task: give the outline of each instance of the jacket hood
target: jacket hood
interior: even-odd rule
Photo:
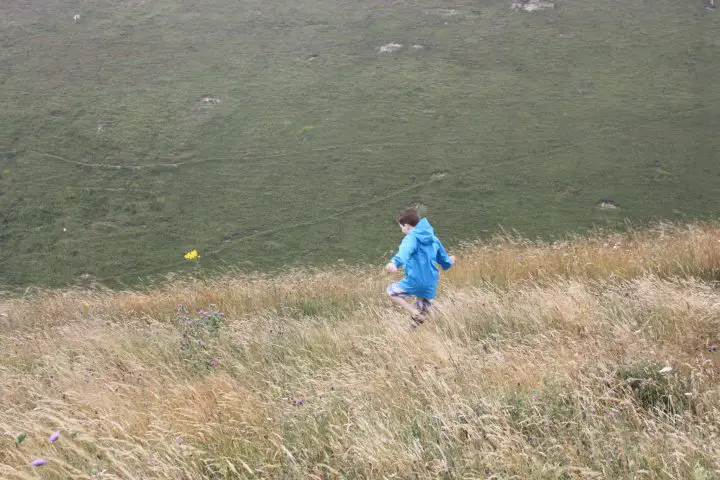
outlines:
[[[427,219],[424,216],[418,223],[410,232],[409,234],[414,236],[420,244],[429,244],[433,242],[434,236],[434,232],[433,228]]]

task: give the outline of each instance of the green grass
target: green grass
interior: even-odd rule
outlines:
[[[720,208],[719,117],[717,16],[704,10],[701,2],[558,2],[556,9],[529,14],[510,10],[508,1],[484,1],[450,4],[422,0],[410,3],[322,0],[241,2],[38,0],[0,4],[0,285],[57,285],[78,281],[84,273],[105,284],[133,283],[140,277],[194,268],[181,255],[197,247],[205,273],[232,266],[250,270],[332,262],[382,262],[400,239],[391,216],[411,202],[425,205],[439,233],[450,245],[496,232],[500,226],[531,236],[557,236],[598,226],[615,228],[627,219],[640,223],[661,218],[707,218]],[[379,55],[378,46],[394,41],[406,46],[392,55]],[[595,205],[602,198],[614,199],[622,210],[601,212]],[[436,8],[456,8],[457,15],[443,17]],[[203,105],[204,95],[220,99],[218,104]]]

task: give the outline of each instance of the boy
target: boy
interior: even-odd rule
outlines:
[[[435,297],[439,274],[436,263],[446,270],[452,267],[455,262],[455,257],[448,255],[439,239],[434,234],[434,230],[426,218],[420,218],[417,210],[409,208],[395,218],[405,236],[402,241],[397,252],[386,266],[386,270],[390,273],[397,272],[399,267],[403,267],[405,276],[400,282],[394,282],[387,287],[387,294],[393,302],[408,311],[411,315],[413,328],[423,323],[431,305],[431,301]],[[406,300],[411,296],[416,296],[417,300],[414,306]]]

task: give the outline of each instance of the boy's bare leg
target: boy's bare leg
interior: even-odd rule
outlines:
[[[399,296],[390,296],[390,299],[397,305],[401,307],[407,311],[413,316],[419,316],[420,312],[404,298]]]

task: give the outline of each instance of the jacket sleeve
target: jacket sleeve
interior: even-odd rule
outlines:
[[[417,241],[414,236],[410,235],[406,235],[400,245],[397,253],[393,256],[391,261],[398,267],[404,266],[411,256],[415,251],[417,247]]]
[[[437,249],[436,261],[442,268],[443,270],[447,270],[453,266],[453,264],[444,247],[439,239],[437,239],[438,251]]]

